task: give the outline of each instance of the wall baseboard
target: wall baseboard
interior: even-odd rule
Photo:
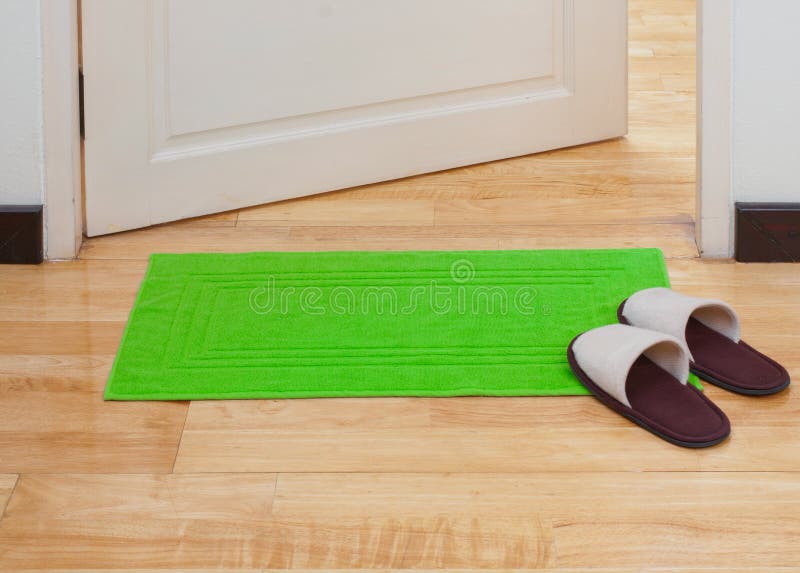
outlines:
[[[736,229],[735,234],[735,260],[743,262],[800,262],[800,203],[761,203],[737,202],[735,208]]]
[[[40,264],[43,259],[43,205],[0,205],[0,263],[17,264]]]

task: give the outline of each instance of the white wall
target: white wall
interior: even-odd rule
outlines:
[[[735,201],[757,201],[800,202],[800,29],[800,3],[795,0],[734,0],[732,55],[733,59],[732,100],[732,116],[733,138],[732,155],[733,197]]]
[[[41,204],[43,200],[42,69],[41,64],[40,5],[38,0],[1,0],[0,5],[0,35],[2,46],[0,50],[0,204]]]

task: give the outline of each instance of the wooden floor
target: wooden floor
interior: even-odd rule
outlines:
[[[630,0],[631,120],[629,138],[377,185],[86,241],[79,261],[0,270],[0,570],[242,570],[459,569],[548,568],[561,571],[720,570],[775,571],[800,570],[800,397],[796,387],[773,398],[744,398],[710,387],[707,394],[730,415],[734,431],[728,443],[705,451],[687,451],[662,442],[586,397],[320,400],[104,403],[100,397],[149,252],[348,249],[461,249],[658,246],[664,249],[674,286],[688,293],[725,298],[741,312],[745,337],[787,365],[794,379],[800,378],[800,267],[699,261],[694,241],[694,4],[685,0]]]

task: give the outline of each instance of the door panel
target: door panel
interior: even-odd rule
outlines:
[[[154,56],[166,59],[171,135],[344,109],[553,75],[553,0],[501,0],[502,10],[494,2],[454,0],[429,1],[422,12],[417,2],[397,2],[387,9],[387,2],[352,0],[329,2],[244,0],[232,6],[218,0],[172,0],[161,4],[168,9],[163,19],[157,18],[153,25],[164,26],[164,37]],[[469,17],[453,21],[467,3]],[[495,38],[490,44],[480,38]],[[517,15],[509,22],[508,13]]]
[[[624,0],[182,0],[83,0],[83,35],[86,119],[86,187],[87,232],[90,236],[335,189],[618,136],[626,132],[626,8]]]

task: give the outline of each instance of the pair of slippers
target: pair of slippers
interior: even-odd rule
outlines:
[[[705,381],[737,393],[756,396],[777,393],[790,384],[789,374],[783,366],[740,340],[740,325],[735,311],[723,301],[684,296],[667,288],[651,288],[636,293],[621,303],[617,312],[620,323],[597,328],[579,335],[569,344],[568,357],[572,370],[585,386],[605,405],[667,441],[684,447],[699,448],[718,444],[730,435],[730,424],[726,415],[700,391],[687,383],[690,371]]]

